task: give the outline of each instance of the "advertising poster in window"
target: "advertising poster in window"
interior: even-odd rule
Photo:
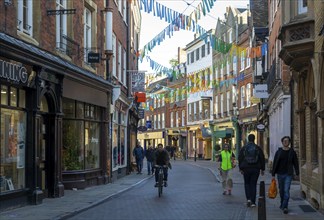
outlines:
[[[25,160],[25,144],[24,142],[20,142],[17,146],[17,169],[20,169],[24,168]]]
[[[17,123],[17,132],[18,136],[17,137],[18,141],[17,148],[17,169],[21,169],[24,168],[25,162],[25,127],[24,123]]]

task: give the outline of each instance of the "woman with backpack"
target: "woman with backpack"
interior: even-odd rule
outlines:
[[[231,191],[233,186],[233,182],[231,176],[231,171],[234,167],[233,166],[235,160],[235,156],[233,152],[230,149],[230,148],[229,144],[224,144],[223,149],[220,154],[219,158],[220,166],[219,168],[222,179],[223,195],[226,195],[228,192],[228,195],[231,195]]]
[[[248,144],[241,148],[239,155],[239,168],[241,173],[243,174],[244,180],[245,193],[247,201],[247,207],[256,207],[256,193],[257,183],[260,173],[264,176],[265,164],[265,160],[264,155],[262,150],[259,146],[254,143],[255,139],[255,135],[251,134],[248,137]]]

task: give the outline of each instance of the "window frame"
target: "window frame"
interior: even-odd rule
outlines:
[[[66,53],[67,47],[67,42],[66,38],[64,41],[63,35],[67,36],[67,15],[65,14],[60,14],[56,15],[56,48],[60,49],[58,50],[62,49],[64,53]],[[62,4],[61,5],[60,0],[56,0],[56,10],[66,10],[67,8],[67,0],[62,0]],[[61,31],[62,29],[62,33]]]
[[[87,56],[88,58],[88,54],[91,50],[92,46],[92,12],[89,8],[85,7],[84,12],[84,51],[85,53],[84,60],[87,64],[88,63]],[[90,23],[89,21],[90,19]]]
[[[19,0],[17,3],[17,27],[18,31],[22,32],[32,37],[33,37],[33,1],[31,0]],[[26,4],[26,5],[24,4],[25,2]]]

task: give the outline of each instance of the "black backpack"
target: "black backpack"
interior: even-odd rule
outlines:
[[[245,149],[244,154],[245,161],[249,164],[254,164],[258,163],[259,157],[259,151],[256,145],[254,144],[248,144]]]

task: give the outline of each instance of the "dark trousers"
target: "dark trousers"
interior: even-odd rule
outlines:
[[[154,170],[153,162],[151,161],[147,161],[147,166],[148,174],[152,174],[151,173],[153,174]]]
[[[256,191],[258,178],[260,174],[260,169],[256,168],[247,168],[243,170],[244,174],[243,173],[244,179],[244,183],[246,199],[249,200],[251,200],[252,204],[256,204]]]
[[[163,167],[163,169],[164,179],[162,180],[167,181],[168,177],[168,168],[167,167]],[[155,181],[158,182],[158,179],[160,168],[158,167],[153,168],[155,169]]]
[[[136,159],[137,170],[139,174],[140,173],[142,172],[143,164],[143,159]]]

